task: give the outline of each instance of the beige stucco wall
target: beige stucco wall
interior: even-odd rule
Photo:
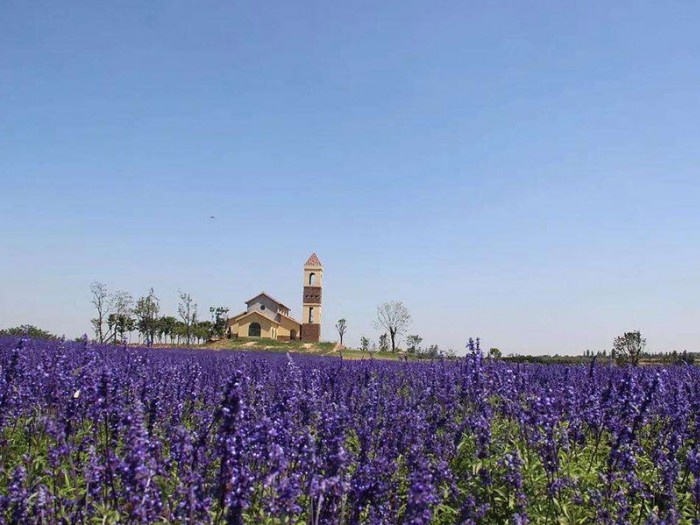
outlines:
[[[279,325],[262,314],[254,311],[251,315],[244,315],[235,320],[230,320],[229,325],[231,334],[240,337],[248,337],[250,324],[256,322],[261,325],[261,337],[266,338],[281,339],[291,338],[291,333],[293,329],[297,340],[300,336],[300,325],[292,320],[284,317],[280,318]]]
[[[248,337],[250,324],[257,322],[261,325],[261,337],[270,338],[276,338],[279,334],[277,324],[265,316],[255,311],[254,313],[237,320],[231,326],[231,333],[240,337]]]
[[[281,316],[280,321],[280,325],[278,331],[278,337],[291,337],[291,331],[294,330],[295,332],[295,338],[298,339],[300,335],[300,325],[291,320]]]
[[[321,324],[322,306],[313,304],[312,305],[306,304],[303,307],[303,315],[301,320],[303,324],[309,323],[309,309],[313,307],[313,317],[312,324]]]
[[[304,267],[304,286],[322,286],[323,275],[323,271],[322,267]],[[310,284],[309,280],[312,273],[316,275],[316,280],[315,284]]]

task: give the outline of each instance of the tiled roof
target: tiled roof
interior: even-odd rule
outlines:
[[[322,265],[316,254],[317,253],[312,253],[312,254],[306,262],[304,266],[307,267],[320,266],[318,267],[322,266]]]

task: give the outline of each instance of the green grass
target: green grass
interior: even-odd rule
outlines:
[[[307,343],[299,340],[291,341],[284,341],[268,338],[253,338],[241,337],[236,339],[225,339],[204,345],[206,348],[223,349],[281,349],[285,351],[306,351],[310,350],[315,351],[332,351],[335,346],[335,342]],[[307,347],[310,343],[311,347]]]
[[[336,343],[328,341],[316,343],[308,343],[301,341],[282,341],[266,338],[248,338],[243,337],[236,339],[226,339],[207,344],[201,347],[219,350],[231,349],[266,352],[300,353],[323,356],[341,356],[345,359],[353,360],[370,359],[400,360],[404,358],[404,354],[388,352],[365,352],[355,349],[344,349],[340,351],[335,350]],[[407,358],[412,361],[417,360],[412,355]]]

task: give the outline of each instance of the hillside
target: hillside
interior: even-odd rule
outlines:
[[[200,347],[218,350],[223,350],[227,349],[238,350],[308,354],[323,356],[340,356],[344,358],[353,360],[375,358],[393,360],[403,359],[404,355],[387,352],[363,352],[359,350],[345,348],[341,350],[336,342],[307,343],[300,341],[282,341],[264,338],[254,339],[240,338],[242,339],[225,339],[203,345]]]

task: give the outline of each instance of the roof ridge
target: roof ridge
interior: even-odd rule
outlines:
[[[264,295],[271,299],[276,303],[279,305],[289,309],[289,307],[285,304],[281,302],[271,295],[264,290],[247,300],[244,304],[248,304],[248,303],[252,302],[252,300],[262,295]]]

